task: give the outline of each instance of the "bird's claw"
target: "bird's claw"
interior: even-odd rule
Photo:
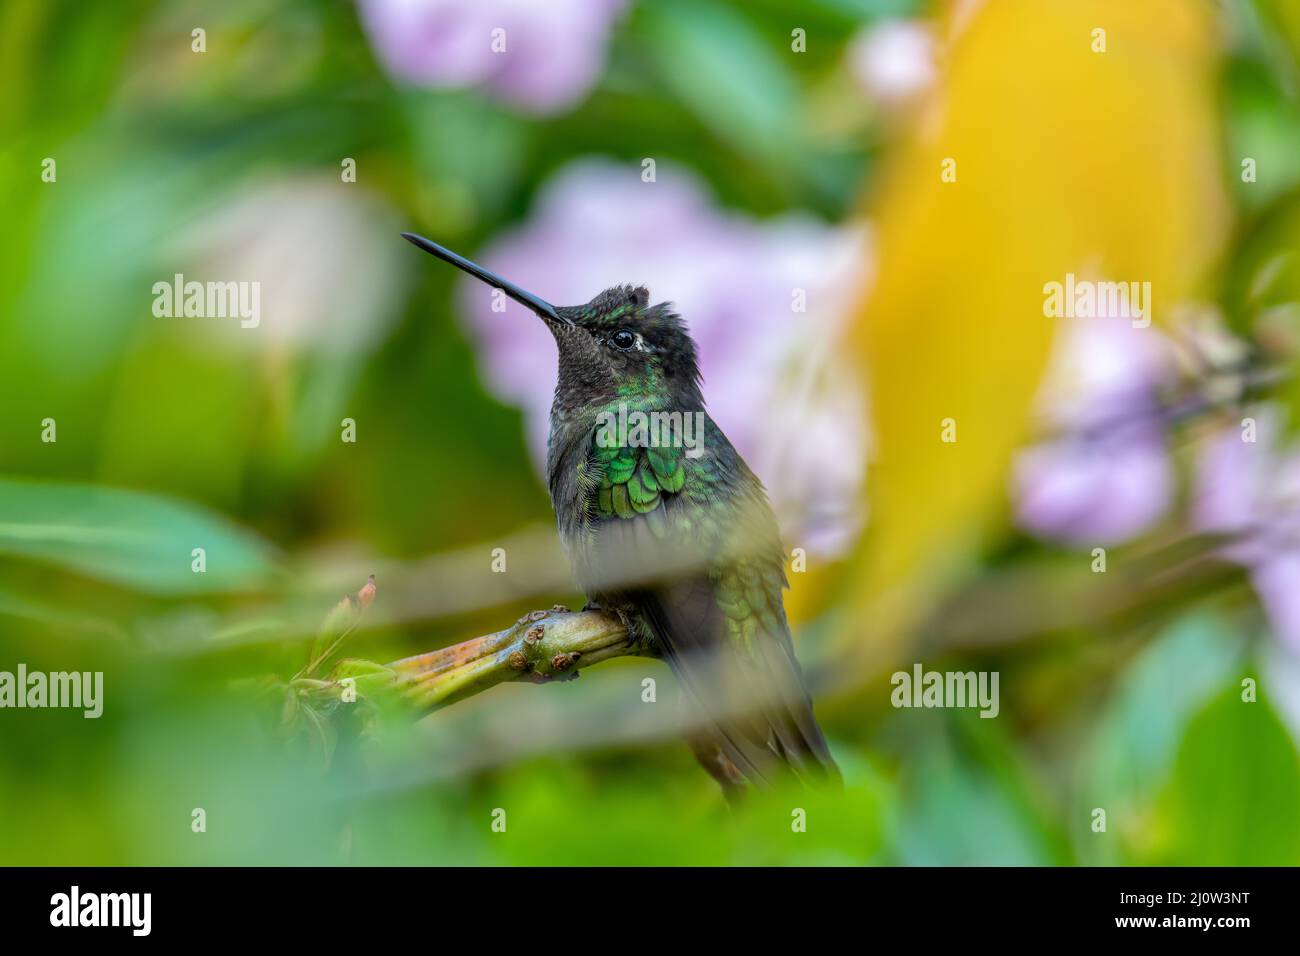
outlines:
[[[624,609],[618,607],[607,608],[595,601],[588,600],[581,609],[585,612],[592,611],[607,613],[612,613],[617,616],[628,635],[628,645],[634,643],[637,638],[637,632],[629,615]]]
[[[628,636],[627,645],[633,644],[637,638],[637,632],[631,619],[627,612],[621,608],[615,608],[615,612],[624,628]]]

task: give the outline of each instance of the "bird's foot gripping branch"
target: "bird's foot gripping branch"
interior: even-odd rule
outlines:
[[[548,610],[531,612],[506,629],[441,649],[394,662],[387,666],[393,671],[396,690],[421,712],[430,712],[501,683],[516,680],[544,683],[575,678],[580,669],[616,657],[638,655],[640,651],[617,616],[600,611],[573,612],[561,605]]]
[[[304,703],[328,714],[340,703],[368,700],[376,702],[401,701],[418,715],[427,714],[501,683],[516,681],[543,683],[574,679],[583,668],[617,657],[641,655],[641,651],[617,616],[598,610],[574,612],[563,606],[531,612],[503,630],[383,665],[363,660],[343,659],[324,678],[314,674],[356,626],[375,593],[374,577],[358,594],[345,597],[329,615],[313,647],[308,665],[289,683],[289,690]]]

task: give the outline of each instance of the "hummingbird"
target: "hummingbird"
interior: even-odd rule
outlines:
[[[705,409],[696,345],[682,318],[667,301],[652,305],[646,287],[629,285],[609,287],[581,306],[555,306],[475,263],[417,234],[401,233],[410,243],[471,275],[531,310],[550,330],[558,349],[558,378],[550,415],[545,475],[561,541],[588,605],[617,614],[643,653],[663,658],[674,672],[696,714],[691,749],[733,802],[751,786],[767,786],[791,775],[806,783],[839,783],[839,773],[817,721],[794,650],[782,600],[787,581],[778,527],[762,484]]]

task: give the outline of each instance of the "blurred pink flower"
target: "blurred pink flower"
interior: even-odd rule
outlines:
[[[499,99],[535,113],[556,113],[583,98],[600,74],[610,33],[627,0],[468,0],[360,0],[361,19],[382,62],[391,73],[405,82],[434,87],[482,87]]]
[[[1017,514],[1022,527],[1041,537],[1059,539],[1070,543],[1108,545],[1128,540],[1146,528],[1167,509],[1173,479],[1160,435],[1153,430],[1145,430],[1120,440],[1073,438],[1038,446],[1023,453],[1017,461],[1016,475],[1019,491]]]
[[[1121,543],[1139,534],[1164,514],[1172,501],[1174,478],[1159,417],[1156,391],[1168,369],[1167,342],[1154,328],[1134,328],[1128,318],[1109,317],[1070,320],[1060,338],[1054,364],[1049,371],[1041,398],[1046,425],[1060,435],[1019,454],[1012,475],[1017,523],[1036,536],[1077,544],[1102,545]]]
[[[582,304],[604,288],[621,283],[645,284],[653,302],[671,300],[687,321],[698,344],[710,413],[766,484],[790,542],[814,552],[834,553],[857,531],[856,503],[865,465],[865,415],[850,370],[836,361],[831,342],[853,294],[865,254],[863,234],[795,216],[760,222],[718,209],[694,176],[660,163],[655,183],[642,182],[639,167],[587,159],[561,170],[541,191],[530,220],[479,252],[479,262],[555,303]],[[511,301],[504,314],[491,312],[491,289],[469,278],[460,285],[460,296],[491,390],[525,411],[530,446],[541,470],[556,373],[553,342],[541,322]],[[807,311],[795,311],[802,289]]]
[[[850,40],[847,54],[851,71],[863,90],[876,101],[888,106],[901,104],[927,89],[935,79],[935,39],[930,27],[920,20],[887,20],[863,29]]]
[[[1255,441],[1243,440],[1247,430],[1239,424],[1228,427],[1203,444],[1198,454],[1193,516],[1196,526],[1203,531],[1234,536],[1235,540],[1222,551],[1227,557],[1250,569],[1252,582],[1277,635],[1292,649],[1300,652],[1300,447],[1281,448],[1279,415],[1266,405],[1254,413]]]

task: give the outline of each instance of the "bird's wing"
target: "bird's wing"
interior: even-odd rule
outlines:
[[[588,516],[589,560],[608,576],[609,585],[595,589],[613,603],[631,608],[712,728],[722,750],[755,783],[769,782],[787,766],[803,777],[836,773],[795,659],[781,596],[786,583],[776,524],[759,482],[735,455],[735,468],[719,468],[718,448],[692,460],[679,447],[600,447],[594,444],[587,464],[592,491]],[[727,441],[715,428],[711,436],[716,444]]]

